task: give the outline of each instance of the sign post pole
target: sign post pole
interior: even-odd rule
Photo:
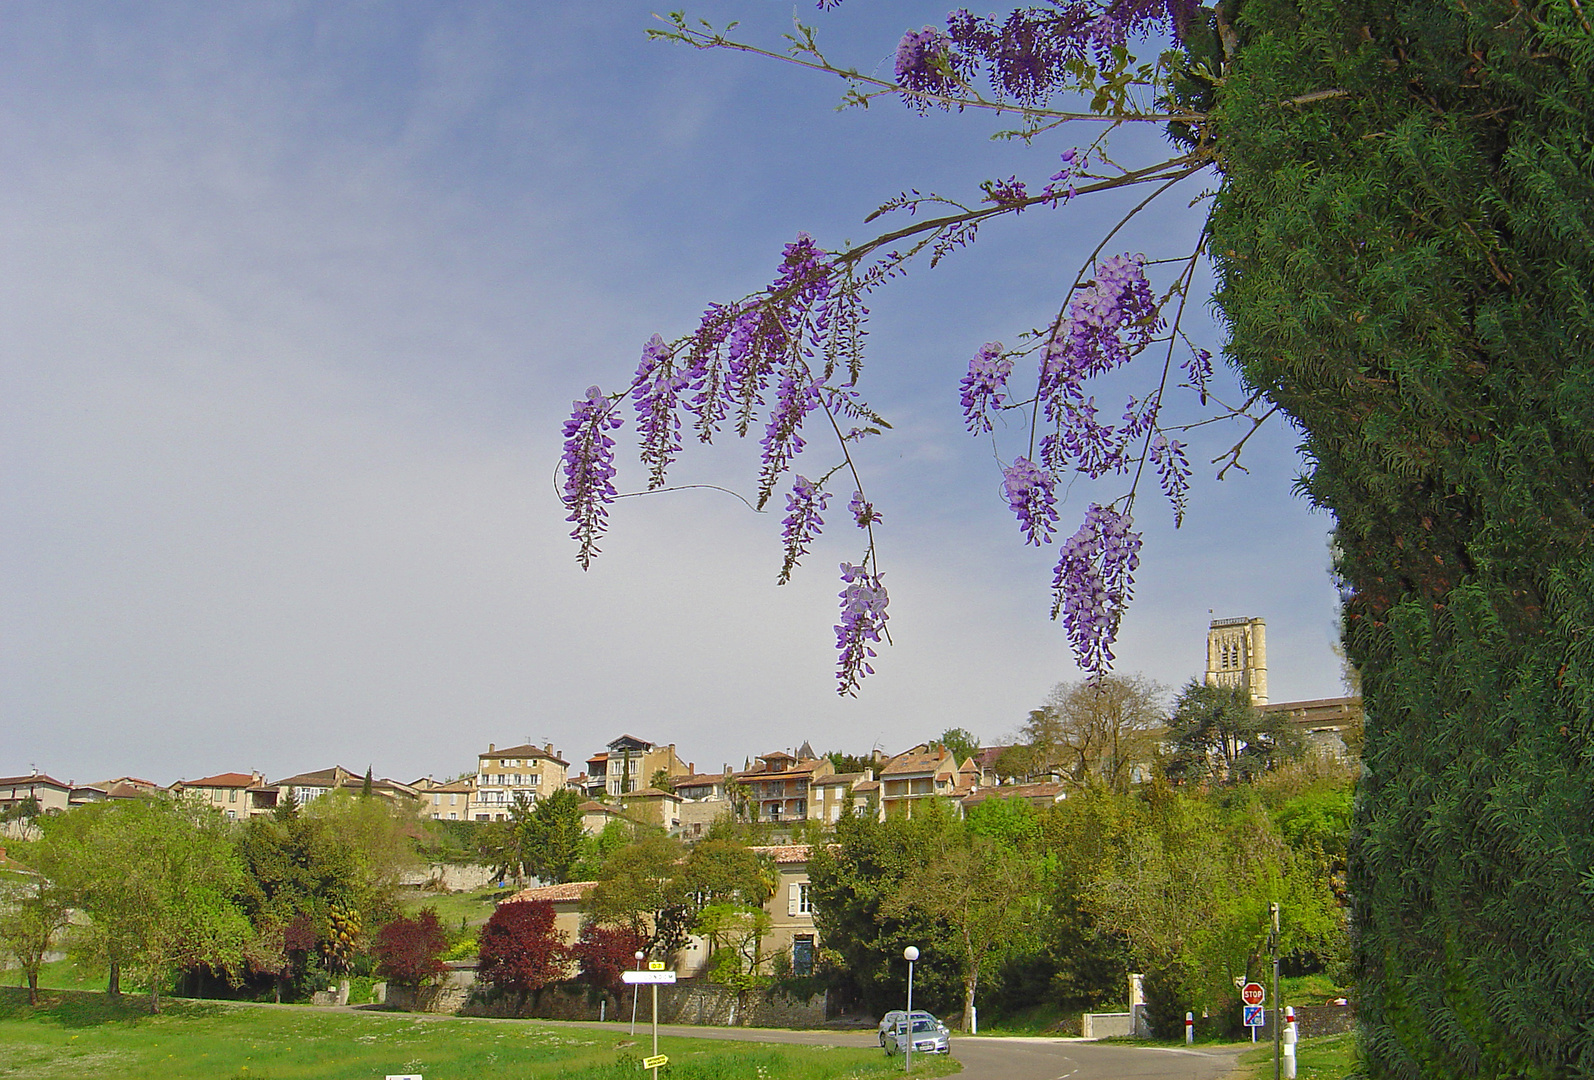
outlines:
[[[1271,927],[1270,945],[1272,954],[1273,994],[1275,1001],[1275,1021],[1273,1026],[1274,1044],[1274,1080],[1281,1080],[1280,1044],[1282,1023],[1279,1010],[1282,1005],[1279,989],[1280,966],[1278,956],[1279,934],[1280,928],[1279,903],[1270,903]]]

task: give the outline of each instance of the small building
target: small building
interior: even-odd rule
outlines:
[[[978,775],[970,760],[966,769],[961,767],[951,753],[939,744],[921,744],[890,759],[882,768],[880,773],[882,814],[886,816],[897,814],[912,815],[915,804],[936,798],[959,799],[968,794],[972,787],[969,779]]]
[[[845,807],[850,806],[855,815],[870,816],[875,809],[874,800],[870,799],[867,788],[860,791],[859,786],[874,781],[873,769],[861,772],[840,774],[830,773],[812,781],[810,785],[812,812],[814,818],[827,824],[833,824],[839,820]]]
[[[553,929],[556,935],[562,935],[567,946],[575,944],[580,936],[583,920],[582,908],[598,882],[584,881],[528,888],[513,894],[500,903],[547,901],[552,904],[554,912]],[[568,962],[566,977],[574,977],[580,968],[573,959]]]
[[[365,785],[365,774],[357,774],[339,765],[330,768],[298,774],[261,787],[258,796],[259,804],[256,813],[268,813],[291,793],[295,802],[301,806],[337,790],[356,795],[363,793]],[[371,780],[371,794],[402,803],[420,812],[421,808],[420,793],[414,786],[385,777]]]
[[[618,800],[626,817],[641,823],[661,828],[668,832],[677,830],[681,822],[680,807],[683,800],[674,793],[651,787],[647,787],[618,796]]]
[[[45,774],[35,771],[25,776],[0,777],[0,809],[9,809],[29,799],[36,800],[41,813],[62,813],[69,807],[73,788],[71,784],[61,782]]]
[[[475,790],[476,774],[447,782],[438,782],[428,777],[416,780],[411,786],[416,788],[426,809],[424,814],[434,820],[471,820],[469,805]]]
[[[180,780],[170,785],[169,790],[175,795],[191,798],[217,810],[230,820],[246,819],[259,813],[269,812],[269,808],[261,808],[258,800],[251,800],[251,789],[267,790],[263,774],[256,772],[231,772],[204,777],[194,780]]]
[[[1057,781],[1027,784],[1013,784],[976,788],[961,798],[960,807],[965,814],[975,806],[989,799],[1021,799],[1037,809],[1045,809],[1067,798],[1067,788]]]

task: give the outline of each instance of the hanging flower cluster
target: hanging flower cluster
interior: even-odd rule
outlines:
[[[1003,490],[1011,509],[1015,512],[1028,543],[1039,545],[1050,542],[1058,516],[1055,507],[1054,476],[1022,456],[1003,470],[1004,481]]]
[[[1013,367],[1013,359],[1005,354],[1001,342],[991,342],[981,346],[970,362],[968,373],[961,382],[961,402],[968,430],[973,433],[990,432],[992,428],[988,413],[991,409],[1000,408],[1006,399],[1005,385]]]
[[[841,563],[840,574],[844,587],[840,595],[840,620],[835,628],[839,658],[837,673],[839,694],[854,695],[863,677],[874,672],[869,662],[877,655],[871,644],[879,644],[887,618],[888,597],[882,582],[883,575],[868,573],[864,566]]]
[[[1091,505],[1079,530],[1062,546],[1060,559],[1054,571],[1052,617],[1061,619],[1080,666],[1099,677],[1110,671],[1114,657],[1111,649],[1121,617],[1132,597],[1133,573],[1138,569],[1142,535],[1131,530],[1131,519],[1109,506]]]
[[[576,524],[570,535],[579,543],[578,560],[585,569],[598,551],[597,542],[607,527],[608,505],[616,498],[614,456],[615,441],[607,433],[622,426],[623,418],[614,411],[612,401],[596,386],[591,386],[583,398],[574,402],[572,415],[565,423],[562,468],[565,478],[561,499],[570,513],[566,520]]]
[[[783,520],[782,538],[785,557],[778,583],[786,583],[802,557],[807,554],[813,539],[821,533],[823,525],[821,512],[825,510],[830,496],[812,481],[799,474],[795,477],[787,502],[787,515]]]

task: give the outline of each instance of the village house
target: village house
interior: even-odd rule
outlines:
[[[478,755],[478,764],[473,791],[468,806],[470,821],[506,820],[518,796],[532,804],[565,787],[569,765],[555,750],[551,743],[541,747],[526,744],[499,749],[490,742],[487,751]]]
[[[741,788],[740,813],[745,820],[760,822],[787,822],[819,817],[819,806],[813,801],[811,787],[814,782],[835,773],[830,759],[816,757],[806,743],[796,754],[778,751],[758,756],[758,767],[734,774],[735,783]]]
[[[614,797],[654,785],[654,777],[661,772],[673,783],[675,777],[695,774],[695,767],[680,760],[673,743],[663,747],[629,735],[623,735],[608,744],[607,751],[595,755],[587,760],[586,790],[589,795]]]
[[[257,772],[229,772],[191,780],[178,780],[167,789],[175,795],[195,799],[221,813],[230,820],[239,820],[267,812],[275,805],[275,799],[271,799],[271,806],[265,806],[260,798],[251,799],[252,791],[267,792],[264,776]]]
[[[475,790],[476,775],[472,775],[454,781],[440,782],[427,777],[416,780],[412,785],[419,793],[426,810],[425,814],[434,820],[470,820],[469,805]]]
[[[881,786],[880,800],[883,815],[912,814],[916,804],[939,798],[961,799],[975,787],[978,781],[978,770],[971,759],[961,767],[951,753],[939,744],[922,744],[892,758],[882,767],[879,778]]]

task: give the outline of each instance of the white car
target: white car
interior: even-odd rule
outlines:
[[[904,1010],[894,1010],[888,1012],[882,1017],[878,1026],[879,1043],[883,1049],[887,1044],[887,1033],[899,1022],[908,1015]]]
[[[905,1052],[911,1039],[912,1050],[916,1053],[950,1053],[950,1036],[948,1028],[930,1013],[916,1010],[911,1015],[911,1033],[908,1014],[899,1012],[885,1035],[885,1050],[888,1055]]]

